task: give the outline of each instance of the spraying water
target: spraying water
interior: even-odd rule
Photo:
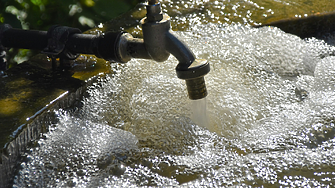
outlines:
[[[196,124],[200,126],[208,129],[211,130],[211,129],[209,126],[209,122],[207,112],[207,102],[206,98],[202,98],[204,99],[196,100],[192,100],[190,105],[191,113],[192,111],[191,118]]]
[[[334,167],[335,162],[334,117],[335,102],[334,81],[335,64],[333,55],[335,49],[322,41],[314,39],[302,40],[295,36],[287,34],[275,28],[254,29],[239,25],[208,25],[195,25],[190,31],[177,33],[186,42],[198,57],[210,61],[212,70],[206,78],[209,94],[206,99],[196,102],[187,100],[184,82],[176,78],[174,68],[177,61],[173,57],[158,66],[157,62],[142,60],[135,60],[124,65],[114,64],[114,73],[106,76],[89,88],[81,106],[67,112],[58,111],[59,121],[52,125],[51,131],[38,141],[39,145],[25,154],[25,159],[21,164],[21,168],[15,178],[15,187],[29,186],[58,187],[70,186],[83,187],[105,187],[172,186],[188,187],[211,186],[287,186],[332,186],[335,180]]]

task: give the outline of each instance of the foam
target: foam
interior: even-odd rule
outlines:
[[[211,72],[205,77],[209,94],[202,106],[207,105],[207,111],[199,113],[208,115],[208,121],[199,126],[197,121],[192,121],[191,103],[188,99],[184,81],[178,79],[175,72],[176,58],[170,57],[164,64],[146,60],[133,60],[126,64],[113,64],[114,73],[103,78],[89,89],[79,109],[59,114],[59,122],[51,126],[53,130],[43,139],[39,141],[39,145],[26,154],[26,161],[22,162],[22,168],[14,181],[16,187],[38,184],[48,187],[76,186],[80,187],[101,186],[129,187],[146,186],[234,186],[241,185],[262,186],[277,186],[330,185],[335,179],[335,174],[331,172],[334,167],[334,102],[333,55],[334,49],[323,42],[315,39],[304,40],[271,27],[256,29],[240,25],[224,25],[209,24],[196,25],[186,32],[177,32],[181,39],[187,43],[198,58],[207,59],[211,65]]]

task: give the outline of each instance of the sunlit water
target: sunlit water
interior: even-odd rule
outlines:
[[[182,0],[184,1],[176,0],[161,0],[163,11],[166,11],[172,18],[174,20],[173,25],[174,28],[187,28],[195,23],[236,23],[256,25],[294,17],[301,18],[317,13],[328,12],[334,11],[335,5],[333,0]]]
[[[207,59],[211,65],[211,72],[205,77],[209,96],[202,101],[208,110],[199,113],[208,116],[208,120],[198,119],[192,110],[196,104],[187,99],[185,82],[177,78],[175,71],[176,60],[173,56],[163,63],[144,60],[133,60],[126,64],[113,64],[114,74],[107,75],[88,89],[80,107],[69,111],[57,110],[59,121],[51,126],[44,138],[38,141],[39,146],[32,148],[26,153],[20,169],[15,178],[15,187],[29,186],[52,187],[74,186],[79,187],[103,187],[176,186],[212,187],[244,185],[273,187],[284,186],[333,186],[335,179],[335,141],[334,137],[335,93],[335,67],[334,48],[321,41],[314,39],[303,40],[274,28],[254,29],[238,25],[222,25],[209,24],[195,26],[188,32],[176,32],[190,47],[199,59]]]

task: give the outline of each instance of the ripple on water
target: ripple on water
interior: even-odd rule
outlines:
[[[89,88],[81,106],[77,109],[67,112],[58,111],[59,122],[51,126],[52,130],[39,141],[39,145],[28,152],[15,179],[15,187],[40,185],[44,187],[81,186],[154,186],[234,186],[239,185],[268,186],[331,186],[335,180],[334,167],[335,163],[334,120],[334,60],[333,56],[334,48],[316,39],[304,40],[271,27],[255,29],[239,25],[230,26],[209,24],[195,26],[188,32],[176,32],[190,47],[198,58],[207,59],[211,64],[212,71],[205,77],[208,89],[207,106],[208,122],[202,126],[198,126],[199,121],[192,121],[191,102],[187,100],[185,83],[177,78],[175,74],[176,59],[172,56],[164,64],[143,60],[133,60],[127,64],[113,64],[114,73],[106,76]]]

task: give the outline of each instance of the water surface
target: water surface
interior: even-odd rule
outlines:
[[[87,91],[81,105],[74,109],[56,111],[59,120],[52,125],[49,132],[38,142],[38,146],[30,149],[25,155],[15,179],[15,187],[27,186],[56,187],[72,186],[81,187],[133,187],[146,186],[215,187],[243,185],[271,187],[286,186],[309,187],[322,186],[332,186],[335,181],[335,142],[334,137],[335,81],[333,77],[335,70],[334,48],[323,41],[315,39],[302,39],[272,27],[257,29],[241,24],[206,23],[207,16],[224,6],[239,11],[243,6],[251,5],[245,9],[259,13],[268,10],[265,3],[270,2],[275,13],[283,11],[280,7],[289,7],[293,4],[298,16],[302,6],[312,6],[305,9],[310,11],[317,1],[204,1],[184,1],[180,3],[173,1],[163,1],[169,11],[175,10],[185,11],[181,6],[186,6],[190,13],[178,18],[178,11],[174,14],[176,24],[193,16],[199,22],[186,22],[193,27],[185,27],[185,31],[175,33],[189,45],[198,58],[207,59],[211,65],[211,72],[205,77],[209,96],[202,102],[207,103],[208,122],[200,123],[193,118],[192,102],[187,99],[185,82],[177,78],[175,73],[176,59],[171,56],[164,64],[146,60],[133,60],[125,64],[113,64],[114,73],[102,78]],[[320,5],[329,1],[318,1]],[[205,14],[205,22],[202,18],[200,14]],[[242,18],[249,19],[245,14]]]
[[[21,165],[21,169],[15,179],[15,186],[33,185],[54,186],[140,186],[144,185],[161,186],[175,185],[186,186],[224,186],[231,185],[276,186],[331,185],[335,181],[334,166],[334,101],[335,97],[333,73],[335,69],[333,54],[335,48],[315,39],[303,40],[274,28],[254,29],[240,25],[196,25],[191,31],[177,33],[194,51],[197,57],[208,59],[213,69],[206,78],[209,94],[207,101],[209,123],[205,129],[192,121],[191,104],[187,98],[184,82],[176,77],[174,69],[177,60],[171,56],[168,61],[160,64],[152,61],[134,60],[124,65],[114,64],[115,73],[106,76],[88,90],[87,94],[80,107],[69,111],[58,111],[59,121],[51,126],[51,131],[39,141],[39,146],[31,149],[26,155],[26,159]]]

